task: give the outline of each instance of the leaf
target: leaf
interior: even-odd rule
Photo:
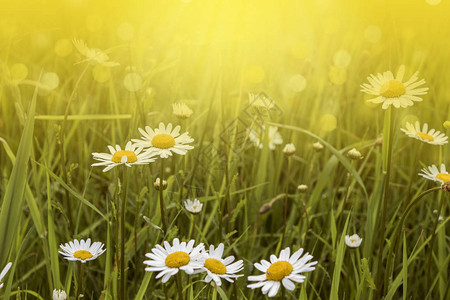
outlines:
[[[372,290],[376,290],[376,286],[374,282],[373,278],[369,269],[368,261],[366,258],[362,258],[361,261],[361,265],[362,275],[364,279],[365,279],[369,286]]]

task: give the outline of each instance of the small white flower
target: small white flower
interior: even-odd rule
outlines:
[[[0,274],[0,288],[2,288],[4,284],[2,281],[4,277],[7,273],[11,267],[12,265],[12,264],[10,261],[3,269],[1,273]]]
[[[288,156],[290,156],[294,154],[295,154],[296,150],[296,148],[294,144],[291,143],[287,143],[289,144],[286,144],[283,150],[283,153]]]
[[[203,267],[204,255],[202,252],[204,248],[203,242],[194,248],[195,240],[190,240],[186,245],[186,242],[180,243],[178,238],[174,238],[172,247],[167,241],[164,241],[164,247],[157,245],[150,252],[144,255],[151,260],[144,261],[144,264],[149,265],[145,269],[145,271],[152,272],[159,272],[155,278],[158,279],[162,277],[162,283],[167,282],[171,276],[176,275],[181,269],[188,274],[193,274],[195,270],[199,269]]]
[[[440,170],[438,169],[436,165],[432,164],[434,165],[428,167],[428,169],[424,167],[421,171],[424,173],[419,173],[419,175],[425,178],[436,182],[440,182],[443,186],[446,182],[450,182],[450,174],[447,172],[446,167],[443,163],[441,166]]]
[[[195,147],[186,144],[192,143],[195,140],[189,136],[187,131],[180,135],[180,131],[181,127],[179,125],[172,129],[172,125],[170,122],[166,127],[161,121],[159,128],[153,129],[148,126],[145,127],[145,131],[139,127],[139,131],[142,135],[142,139],[133,139],[137,146],[145,148],[154,155],[160,156],[162,158],[167,158],[172,155],[172,152],[177,154],[184,155],[190,150]]]
[[[221,278],[233,283],[233,279],[237,278],[244,275],[235,274],[243,269],[243,261],[241,260],[237,261],[233,263],[235,259],[234,256],[229,256],[223,260],[222,256],[224,251],[224,244],[220,243],[216,250],[213,245],[210,245],[209,251],[204,253],[204,258],[205,258],[202,270],[208,272],[205,280],[208,284],[212,279],[217,286],[221,286]]]
[[[186,210],[193,214],[197,214],[197,213],[201,212],[203,205],[198,199],[194,199],[192,202],[190,199],[187,199],[184,203]]]
[[[86,241],[82,240],[79,241],[76,239],[65,244],[61,244],[60,247],[63,250],[58,252],[63,255],[66,260],[73,261],[79,261],[83,263],[95,259],[106,251],[104,248],[103,250],[104,244],[100,242],[94,242],[91,246],[91,240],[89,237]]]
[[[313,146],[312,144],[314,150],[317,152],[319,152],[323,150],[324,148],[323,144],[322,144],[319,142],[315,142],[314,144],[313,142]]]
[[[142,153],[142,148],[137,147],[130,142],[126,144],[125,150],[122,150],[120,146],[116,144],[116,148],[108,146],[110,153],[92,153],[94,159],[102,162],[92,164],[92,166],[106,166],[103,170],[104,173],[115,167],[123,164],[128,167],[130,167],[133,165],[141,165],[148,164],[154,161],[153,154],[147,151]]]
[[[345,237],[345,242],[347,246],[353,248],[357,248],[361,245],[362,239],[356,234],[355,234],[351,236],[347,235]]]
[[[186,119],[190,117],[193,113],[193,111],[184,103],[174,103],[173,105],[172,103],[173,113],[176,117],[177,117],[181,119]]]
[[[80,53],[81,54],[86,57],[86,61],[93,65],[102,65],[108,67],[112,67],[120,65],[118,62],[110,61],[109,62],[109,58],[107,54],[101,50],[96,48],[89,48],[84,41],[77,39],[73,39],[73,43],[75,47]]]
[[[276,146],[277,145],[281,145],[283,142],[281,135],[278,131],[278,127],[274,126],[270,126],[268,130],[268,135],[267,139],[269,148],[271,150],[275,150]],[[264,140],[265,142],[264,135],[266,130],[264,124],[258,132],[253,129],[248,129],[248,134],[250,141],[254,143],[255,146],[261,149],[263,148]]]
[[[357,150],[355,149],[357,148],[352,148],[354,149],[349,150],[347,154],[348,157],[353,160],[358,160],[363,158],[361,153]]]
[[[67,298],[66,292],[63,290],[61,290],[57,289],[59,290],[54,289],[53,292],[53,300],[66,300]]]
[[[445,134],[440,132],[433,129],[428,130],[428,124],[424,122],[422,129],[420,128],[420,124],[417,120],[414,125],[410,123],[406,122],[406,129],[402,128],[401,129],[404,133],[410,137],[414,138],[426,143],[434,145],[443,145],[448,143],[448,138]]]
[[[247,286],[252,289],[258,288],[262,288],[262,292],[265,296],[267,293],[269,297],[275,297],[282,283],[286,289],[291,291],[295,289],[295,284],[293,282],[302,283],[306,277],[299,274],[312,271],[316,268],[312,266],[317,265],[317,261],[306,263],[314,257],[306,253],[302,258],[303,249],[301,248],[290,256],[290,248],[288,247],[280,252],[280,257],[278,258],[274,255],[270,255],[270,262],[263,260],[259,263],[255,263],[254,266],[260,271],[265,273],[257,276],[249,276],[248,281],[259,281]]]

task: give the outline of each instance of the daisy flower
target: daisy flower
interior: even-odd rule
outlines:
[[[190,117],[192,115],[193,111],[184,103],[174,103],[173,105],[172,103],[173,113],[174,115],[180,119],[186,119]]]
[[[450,182],[450,174],[447,172],[445,164],[441,164],[440,171],[437,166],[433,164],[434,165],[421,169],[422,173],[419,173],[419,175],[425,178],[436,182],[436,181],[441,183],[441,185],[443,185],[448,182]]]
[[[156,279],[162,278],[162,283],[167,282],[171,277],[179,272],[179,270],[182,270],[188,274],[193,274],[195,270],[202,268],[204,259],[204,255],[202,252],[204,248],[203,242],[194,248],[195,240],[190,240],[186,245],[186,242],[180,243],[178,238],[174,238],[172,247],[167,241],[164,241],[164,247],[157,245],[151,251],[153,252],[144,255],[151,260],[144,261],[144,264],[149,265],[144,270],[151,272],[159,271]]]
[[[66,292],[63,290],[58,290],[54,289],[53,291],[53,295],[52,299],[55,300],[66,300],[67,298]]]
[[[190,199],[187,199],[184,203],[186,210],[193,214],[197,214],[197,213],[201,212],[203,205],[198,199],[194,199],[192,202]]]
[[[420,124],[417,120],[414,125],[410,123],[406,122],[406,129],[402,128],[401,129],[404,133],[410,137],[414,138],[429,144],[436,145],[443,145],[448,143],[448,138],[445,134],[440,132],[433,129],[428,130],[428,124],[424,123],[421,130]]]
[[[110,62],[109,57],[106,53],[99,49],[95,48],[89,48],[84,41],[77,39],[73,39],[73,43],[75,47],[80,53],[81,54],[86,57],[85,61],[88,61],[90,64],[95,65],[102,65],[108,67],[112,67],[120,65],[118,62],[111,61]]]
[[[211,244],[208,252],[204,252],[205,258],[202,270],[207,272],[205,280],[208,284],[212,279],[217,286],[221,286],[221,278],[233,283],[233,279],[237,278],[244,275],[235,274],[243,269],[243,261],[241,260],[237,261],[233,263],[235,259],[234,256],[229,256],[223,260],[222,256],[224,251],[224,244],[220,243],[216,250]]]
[[[268,132],[268,145],[270,150],[275,150],[276,146],[276,145],[280,145],[283,143],[283,139],[278,131],[278,127],[274,126],[270,126]],[[255,130],[254,129],[250,129],[248,133],[250,141],[254,143],[255,146],[261,149],[263,148],[264,138],[265,128],[264,124],[259,133]]]
[[[418,80],[417,72],[414,73],[409,80],[403,83],[403,79],[405,71],[405,67],[402,65],[399,69],[395,78],[391,71],[387,71],[382,74],[378,72],[377,76],[372,74],[366,79],[370,82],[361,85],[361,91],[368,94],[376,96],[377,97],[367,100],[368,101],[374,103],[383,103],[381,108],[386,109],[392,104],[395,108],[412,106],[414,101],[419,102],[423,100],[422,98],[417,96],[428,94],[427,93],[428,88],[417,88],[425,83],[425,79]]]
[[[280,257],[278,258],[274,255],[270,255],[270,262],[263,260],[259,263],[255,263],[254,266],[260,271],[265,273],[257,276],[249,276],[248,281],[259,281],[247,286],[252,289],[258,288],[262,288],[262,292],[265,296],[267,293],[269,297],[273,297],[277,294],[281,284],[287,289],[291,291],[295,289],[295,285],[294,282],[301,283],[305,280],[305,276],[299,274],[312,271],[316,268],[312,266],[317,265],[317,261],[306,263],[314,257],[307,253],[302,257],[303,250],[302,248],[295,252],[290,257],[290,248],[288,247],[280,252]]]
[[[358,248],[361,244],[362,240],[363,239],[359,237],[358,234],[355,234],[351,236],[347,235],[345,237],[345,243],[348,247],[353,248]]]
[[[137,146],[145,148],[153,154],[162,157],[160,158],[165,158],[172,156],[172,152],[182,155],[186,155],[187,151],[193,149],[194,147],[188,144],[194,141],[188,134],[188,132],[181,134],[179,132],[181,128],[179,125],[172,129],[172,125],[170,122],[166,127],[161,121],[159,128],[153,129],[148,126],[145,127],[145,131],[139,127],[139,131],[142,135],[142,139],[133,139]]]
[[[122,150],[120,146],[116,144],[116,147],[108,146],[110,153],[92,153],[94,159],[102,162],[92,164],[92,166],[107,166],[103,169],[103,173],[108,171],[116,166],[123,164],[130,168],[133,165],[141,165],[148,164],[156,160],[152,158],[152,154],[146,151],[142,153],[142,148],[140,148],[130,142],[128,142],[125,147],[125,150]]]
[[[66,260],[73,261],[79,261],[83,263],[95,259],[106,251],[104,248],[103,250],[104,244],[100,242],[94,242],[91,246],[91,240],[89,237],[86,241],[82,240],[79,241],[76,239],[65,244],[61,244],[60,247],[63,250],[58,252],[63,255]]]
[[[11,267],[12,265],[12,264],[10,261],[4,268],[0,274],[0,288],[2,288],[4,284],[3,282],[2,284],[2,281],[4,277],[7,273]]]

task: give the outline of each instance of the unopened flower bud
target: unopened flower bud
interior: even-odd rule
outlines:
[[[323,150],[324,148],[323,144],[322,144],[319,142],[315,142],[314,144],[313,142],[313,146],[312,144],[314,150],[317,152],[319,152]]]
[[[448,120],[443,123],[444,128],[449,129],[450,129],[450,121]]]
[[[154,185],[155,189],[159,191],[162,187],[162,191],[163,190],[167,189],[168,184],[166,180],[162,180],[162,184],[160,178],[157,178],[154,183]]]
[[[304,184],[301,184],[300,186],[299,184],[297,188],[299,192],[304,193],[308,190],[308,186]]]
[[[296,148],[294,144],[290,143],[288,144],[286,144],[283,150],[283,153],[287,156],[291,156],[296,153]]]
[[[258,212],[260,213],[258,214],[264,214],[271,210],[272,206],[272,203],[270,202],[263,204],[260,208]]]
[[[349,151],[348,151],[347,155],[350,159],[354,160],[358,160],[363,158],[363,157],[359,151],[354,148]]]
[[[442,186],[442,190],[446,192],[450,192],[450,181],[445,182]]]
[[[383,137],[382,136],[378,138],[377,138],[375,142],[375,145],[378,146],[382,146],[383,142]]]

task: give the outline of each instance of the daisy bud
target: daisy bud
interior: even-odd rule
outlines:
[[[162,180],[162,184],[160,178],[157,178],[154,183],[154,185],[155,189],[159,191],[162,187],[162,190],[165,190],[167,188],[168,184],[166,180]]]
[[[350,159],[355,160],[362,159],[363,157],[359,151],[354,148],[349,151],[348,151],[347,155]]]
[[[52,299],[55,300],[66,300],[67,298],[66,292],[63,290],[58,290],[54,289],[53,291],[53,295]]]
[[[450,129],[450,121],[448,120],[443,123],[444,128],[449,129]]]
[[[360,245],[362,241],[362,237],[361,239],[357,234],[355,234],[351,236],[346,235],[345,238],[345,243],[348,247],[353,248],[358,248]]]
[[[382,136],[378,138],[377,138],[375,142],[375,145],[378,146],[382,146],[383,142],[383,137]]]
[[[294,144],[290,143],[288,144],[286,144],[283,150],[283,153],[287,156],[291,156],[296,152],[296,148]]]
[[[308,186],[304,184],[301,184],[300,186],[299,184],[297,188],[299,192],[304,193],[308,190]]]
[[[193,111],[184,103],[175,103],[172,105],[173,109],[173,114],[180,119],[186,119],[190,117],[192,115]]]
[[[442,185],[442,190],[446,192],[450,192],[450,181],[446,182]]]
[[[313,142],[313,146],[312,144],[314,150],[317,152],[321,152],[324,148],[324,146],[319,142],[315,142],[314,144]]]
[[[260,214],[264,214],[271,210],[272,206],[272,203],[270,202],[263,204],[260,208],[258,212]]]

